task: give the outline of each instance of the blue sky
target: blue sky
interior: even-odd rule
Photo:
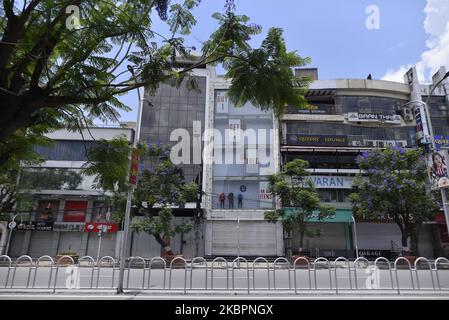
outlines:
[[[236,0],[237,13],[248,15],[254,23],[260,24],[263,28],[262,34],[252,39],[252,46],[258,46],[270,27],[279,27],[283,29],[286,42],[289,50],[297,50],[300,55],[311,57],[312,62],[309,66],[319,68],[319,79],[350,78],[365,78],[371,73],[374,79],[388,78],[392,80],[401,78],[401,71],[423,60],[422,56],[429,48],[427,43],[431,32],[426,30],[425,23],[426,17],[433,21],[439,20],[425,11],[426,5],[439,18],[442,26],[446,26],[449,15],[441,15],[438,11],[449,11],[445,4],[446,0],[279,0]],[[187,43],[200,48],[202,42],[216,29],[216,22],[210,17],[214,12],[223,11],[224,0],[202,0],[202,4],[193,11],[198,22],[192,33],[188,38]],[[380,30],[370,30],[366,28],[365,23],[369,15],[365,10],[370,5],[378,5],[380,16]],[[135,110],[138,102],[136,91],[120,99]],[[122,114],[121,121],[136,121],[136,111]],[[154,19],[155,30],[167,30],[161,21]],[[436,40],[442,31],[435,27],[437,34],[432,35]],[[430,67],[423,64],[422,72]],[[427,30],[433,25],[427,23]]]

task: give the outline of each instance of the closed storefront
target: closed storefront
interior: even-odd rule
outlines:
[[[60,232],[58,249],[58,253],[72,252],[76,252],[78,254],[83,255],[85,251],[86,245],[85,241],[83,241],[83,237],[84,233],[80,232]],[[87,241],[87,237],[86,235],[86,239]]]
[[[56,254],[52,249],[53,246],[54,232],[50,231],[47,232],[43,231],[31,231],[31,236],[29,250],[29,255],[33,257],[39,257],[44,255],[48,255],[52,256]]]
[[[391,250],[397,247],[401,247],[401,233],[399,228],[396,224],[392,223],[357,223],[357,234],[358,246],[359,250]]]
[[[212,235],[212,244],[211,253],[215,256],[234,256],[238,255],[243,256],[277,256],[278,238],[283,239],[277,224],[270,223],[263,221],[209,221],[207,227],[211,229]]]

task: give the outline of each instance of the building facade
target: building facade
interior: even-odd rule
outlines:
[[[38,166],[21,166],[18,184],[21,193],[18,204],[16,221],[18,225],[12,232],[8,253],[12,257],[27,255],[34,257],[46,255],[55,256],[62,253],[73,253],[81,256],[88,255],[96,257],[98,253],[102,256],[118,256],[117,238],[121,227],[112,221],[108,203],[104,192],[93,187],[94,177],[82,175],[80,170],[87,160],[86,151],[95,146],[97,140],[102,139],[109,140],[123,135],[131,144],[134,138],[134,130],[130,128],[104,128],[94,127],[78,132],[72,132],[65,130],[58,130],[47,135],[54,143],[50,146],[38,146],[34,149],[46,160]],[[96,227],[100,225],[108,226],[107,232],[102,233],[102,242],[99,252],[99,233]]]
[[[369,257],[384,256],[393,256],[400,248],[400,230],[394,222],[383,217],[374,220],[352,215],[352,206],[348,198],[351,192],[353,179],[359,172],[356,160],[358,155],[365,151],[392,146],[399,146],[407,148],[416,148],[423,145],[419,132],[413,100],[427,99],[421,95],[429,86],[420,86],[415,75],[415,87],[406,81],[405,84],[386,81],[349,79],[341,80],[314,80],[306,96],[310,106],[307,110],[288,108],[282,119],[281,130],[281,145],[282,163],[298,158],[309,161],[311,178],[318,190],[322,202],[333,205],[336,209],[335,218],[313,223],[314,227],[319,228],[323,233],[322,237],[306,239],[307,246],[312,255],[330,257],[347,256],[356,257],[355,247],[359,248],[359,254]],[[429,102],[435,135],[447,136],[448,125],[446,93],[441,89],[435,91]],[[437,248],[442,246],[442,237],[438,235],[434,222],[429,222],[420,229],[419,254],[430,257],[437,255]],[[285,242],[288,248],[295,252],[299,246],[298,234]],[[300,68],[297,73],[302,76]],[[415,89],[421,92],[414,94]]]

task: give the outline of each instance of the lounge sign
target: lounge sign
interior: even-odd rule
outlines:
[[[287,134],[287,140],[288,144],[294,145],[317,146],[348,146],[348,141],[347,136],[331,135],[319,135],[297,134]]]
[[[351,122],[378,122],[394,124],[401,124],[401,116],[393,114],[386,114],[364,113],[355,113],[352,112],[348,113],[348,121]]]

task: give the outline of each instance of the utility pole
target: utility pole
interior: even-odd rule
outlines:
[[[124,228],[123,237],[121,240],[120,263],[119,272],[119,278],[117,290],[117,293],[123,293],[124,271],[125,267],[125,263],[128,245],[128,237],[130,225],[130,217],[132,201],[132,197],[133,191],[137,184],[137,172],[135,172],[135,177],[131,171],[134,161],[136,161],[135,157],[131,151],[129,156],[130,162],[129,175],[130,185],[128,190],[126,206]],[[140,134],[141,116],[142,116],[143,102],[144,99],[141,98],[139,88],[137,90],[139,104],[137,117],[136,130],[136,134],[134,138],[133,145],[134,149],[137,146]],[[132,73],[134,77],[136,82],[138,82],[134,74],[134,70],[130,66],[129,69],[131,73]]]

